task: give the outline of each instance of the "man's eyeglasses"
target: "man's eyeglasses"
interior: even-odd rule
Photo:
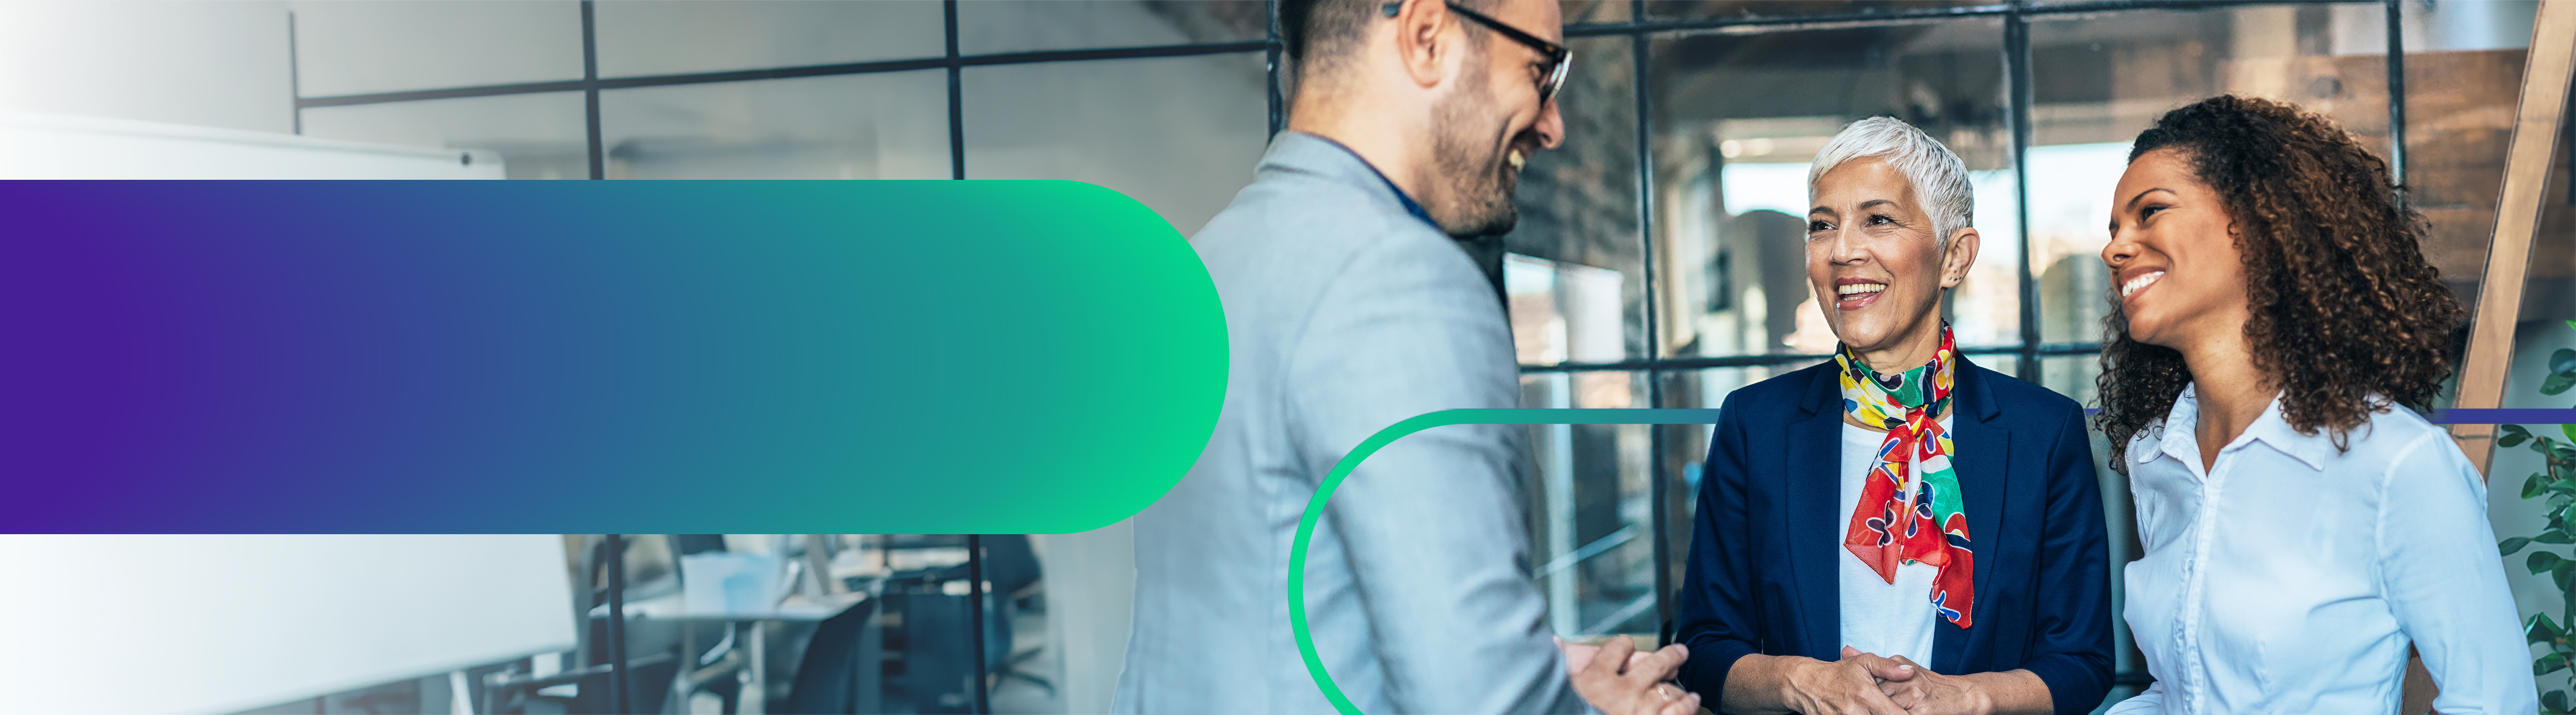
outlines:
[[[1454,2],[1443,2],[1447,9],[1534,50],[1546,57],[1549,67],[1538,88],[1540,104],[1545,105],[1562,87],[1570,66],[1570,51],[1562,45],[1545,40]],[[1382,14],[1393,18],[1400,13],[1404,1],[1398,0],[1381,5]]]

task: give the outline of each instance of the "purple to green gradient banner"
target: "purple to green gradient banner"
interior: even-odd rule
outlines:
[[[1104,188],[1073,182],[0,182],[0,532],[1062,533],[1108,525],[1159,499],[1196,459],[1218,416],[1227,366],[1223,316],[1209,277],[1183,238],[1146,207]]]

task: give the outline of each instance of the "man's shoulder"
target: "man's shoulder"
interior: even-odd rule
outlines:
[[[1424,283],[1482,286],[1483,274],[1453,240],[1405,212],[1388,197],[1331,177],[1291,171],[1266,171],[1190,241],[1223,292],[1294,293],[1341,292],[1380,283],[1416,285]]]
[[[1393,245],[1436,243],[1447,238],[1402,210],[1391,198],[1335,177],[1290,170],[1265,170],[1190,241],[1204,257],[1288,251],[1313,255],[1346,256]]]

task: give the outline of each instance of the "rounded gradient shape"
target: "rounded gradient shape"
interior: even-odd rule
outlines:
[[[1307,671],[1330,703],[1343,715],[1362,715],[1328,674],[1314,645],[1307,622],[1304,585],[1305,565],[1312,535],[1333,492],[1360,463],[1393,441],[1428,428],[1465,424],[1530,425],[1563,424],[1715,424],[1719,409],[1621,409],[1461,409],[1438,411],[1406,419],[1375,433],[1343,456],[1319,484],[1299,522],[1290,556],[1287,594],[1292,631]]]
[[[1214,284],[1183,237],[1148,208],[1107,188],[1065,181],[663,182],[11,182],[0,186],[0,532],[639,532],[1062,533],[1102,527],[1143,509],[1180,480],[1211,436],[1224,391],[1228,344]]]

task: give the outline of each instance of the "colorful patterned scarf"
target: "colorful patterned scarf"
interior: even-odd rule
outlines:
[[[1879,425],[1888,430],[1847,530],[1844,546],[1891,585],[1898,565],[1917,561],[1939,569],[1930,598],[1942,617],[1962,628],[1970,627],[1973,602],[1973,562],[1957,479],[1951,463],[1952,444],[1937,418],[1947,409],[1956,374],[1954,338],[1945,322],[1941,342],[1932,363],[1886,376],[1871,370],[1849,347],[1840,346],[1836,355],[1845,410],[1863,424]],[[1919,479],[1908,479],[1918,456],[1923,473]]]

